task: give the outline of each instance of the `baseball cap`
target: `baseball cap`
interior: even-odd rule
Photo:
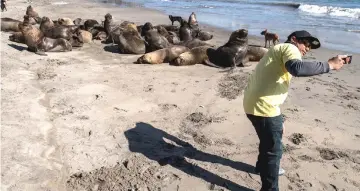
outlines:
[[[319,40],[315,37],[314,37],[308,32],[304,30],[299,30],[301,31],[296,31],[290,34],[288,37],[287,41],[290,41],[291,37],[294,36],[299,40],[303,40],[303,39],[308,41],[310,43],[311,47],[311,49],[316,49],[320,47],[321,45]]]

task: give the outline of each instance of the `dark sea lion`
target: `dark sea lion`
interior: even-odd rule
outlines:
[[[172,46],[172,47],[161,49],[151,52],[147,53],[140,57],[139,57],[135,63],[140,64],[156,64],[167,63],[172,61],[175,59],[181,54],[189,50],[187,47],[181,46]]]
[[[39,17],[39,14],[35,11],[31,5],[29,5],[26,10],[26,15],[30,16],[28,17],[34,17],[32,18]]]
[[[12,33],[9,37],[9,40],[13,42],[22,43],[26,44],[25,43],[25,39],[22,33],[23,32],[16,32]]]
[[[107,38],[110,34],[111,30],[111,25],[113,21],[112,19],[112,15],[108,13],[104,16],[105,18],[104,25],[104,29],[107,35]]]
[[[201,64],[208,60],[207,50],[212,47],[206,46],[199,46],[201,47],[196,47],[179,55],[178,58],[174,59],[170,64],[176,66],[185,66],[190,65]]]
[[[199,31],[199,32],[196,37],[197,38],[203,41],[211,40],[213,37],[214,36],[210,33],[205,31]]]
[[[77,19],[73,20],[73,23],[76,25],[83,25],[84,23],[84,21],[80,18],[75,18]]]
[[[186,21],[182,21],[179,31],[179,36],[181,41],[188,41],[193,39],[193,34],[192,30],[189,25]]]
[[[245,56],[246,56],[248,45],[248,30],[244,29],[240,29],[233,32],[232,33],[228,41],[225,45],[221,46],[215,50],[213,49],[209,49],[207,50],[207,54],[209,58],[210,63],[208,64],[213,64],[217,66],[224,67],[230,67],[243,66],[242,62]]]
[[[145,33],[150,30],[154,28],[153,26],[150,22],[146,22],[143,26],[142,24],[141,33],[140,32],[141,36],[145,36]]]
[[[156,28],[154,28],[152,24],[148,22],[146,23],[145,23],[142,29],[142,37],[143,35],[146,42],[146,53],[161,49],[166,48],[170,46],[170,44],[166,38],[160,34]]]
[[[72,47],[82,47],[84,43],[84,41],[81,34],[81,30],[79,28],[77,29],[76,29],[74,33],[73,32],[71,39],[70,37],[69,41]]]
[[[198,39],[191,39],[193,40],[185,41],[181,41],[175,45],[178,45],[185,46],[191,49],[196,47],[203,46],[207,46],[214,47],[214,45],[212,45],[206,42],[202,41]]]
[[[76,26],[72,26],[54,25],[54,23],[47,17],[43,17],[40,25],[40,29],[44,34],[46,37],[53,38],[63,38],[67,40],[71,40],[69,39],[71,38],[73,33],[80,27]]]
[[[90,32],[89,30],[94,27],[99,25],[98,21],[97,21],[93,19],[89,19],[84,22],[84,26],[85,30],[86,30]]]
[[[15,32],[20,32],[20,30],[18,26],[19,23],[21,23],[21,21],[6,17],[5,18],[1,18],[1,31],[6,31],[6,32],[10,31]]]
[[[131,30],[123,32],[119,35],[119,41],[118,46],[120,53],[127,54],[144,54],[146,49],[145,42],[144,40],[137,31]]]

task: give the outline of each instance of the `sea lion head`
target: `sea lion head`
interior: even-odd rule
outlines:
[[[143,31],[148,31],[152,29],[153,29],[153,27],[152,23],[148,22],[146,22],[143,27],[142,30]]]
[[[31,5],[30,4],[27,8],[28,11],[32,11],[33,9]]]
[[[104,16],[105,18],[105,20],[112,20],[112,15],[109,13],[108,13]]]
[[[248,30],[246,29],[240,29],[235,31],[230,35],[229,42],[234,43],[246,43],[248,40]]]

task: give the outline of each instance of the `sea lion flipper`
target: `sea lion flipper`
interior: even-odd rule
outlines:
[[[35,54],[43,56],[48,56],[45,52],[41,51],[36,51]]]
[[[208,59],[205,59],[203,63],[205,65],[212,67],[219,68],[223,68],[219,66],[218,66],[213,63]]]

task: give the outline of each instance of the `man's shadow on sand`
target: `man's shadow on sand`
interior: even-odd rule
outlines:
[[[251,189],[241,186],[229,180],[223,178],[198,166],[192,164],[186,161],[185,157],[206,162],[217,163],[231,167],[244,172],[253,173],[254,171],[254,167],[250,165],[240,162],[235,162],[225,158],[200,151],[195,148],[190,144],[181,140],[180,139],[150,125],[146,123],[141,122],[136,124],[135,128],[125,131],[125,135],[129,142],[129,149],[133,152],[141,153],[150,159],[156,161],[162,166],[168,164],[188,174],[202,179],[212,184],[225,187],[231,190],[250,191]],[[164,138],[175,143],[176,145],[164,141]]]

